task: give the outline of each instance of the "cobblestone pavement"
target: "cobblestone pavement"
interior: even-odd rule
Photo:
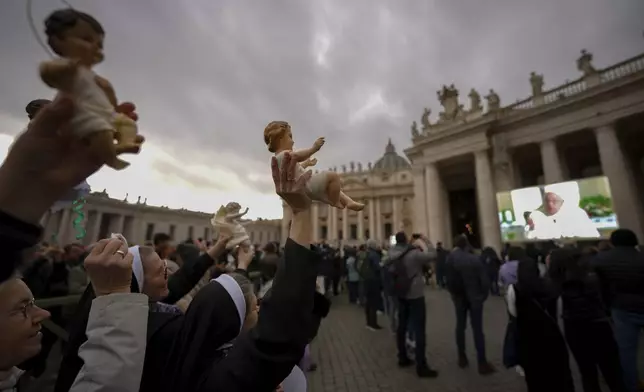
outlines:
[[[391,332],[385,329],[375,332],[366,330],[362,308],[348,304],[345,294],[335,298],[329,316],[323,322],[318,336],[312,346],[312,354],[318,365],[318,370],[308,374],[309,392],[382,392],[389,391],[402,392],[429,391],[452,392],[479,392],[506,391],[521,392],[526,390],[523,380],[514,370],[505,370],[502,365],[502,343],[507,317],[503,299],[498,297],[487,300],[484,318],[488,358],[497,368],[498,372],[490,376],[480,376],[476,370],[475,353],[470,328],[466,331],[468,355],[471,363],[469,369],[460,369],[457,365],[457,355],[454,337],[455,315],[448,295],[445,291],[428,290],[426,294],[427,314],[427,351],[429,364],[440,372],[437,379],[419,379],[415,374],[415,369],[398,369],[394,337]],[[379,316],[380,323],[383,327],[387,324],[385,316]]]

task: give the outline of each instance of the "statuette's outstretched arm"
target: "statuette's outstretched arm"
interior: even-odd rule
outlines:
[[[227,217],[228,219],[233,220],[238,219],[242,217],[248,213],[249,209],[247,207],[244,212],[236,213],[238,214],[233,214]]]
[[[297,162],[303,162],[307,160],[314,154],[319,151],[325,142],[325,138],[320,136],[314,143],[312,147],[298,150],[294,151],[291,155]]]

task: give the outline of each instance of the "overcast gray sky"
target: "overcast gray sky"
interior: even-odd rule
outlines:
[[[106,28],[105,61],[96,70],[112,82],[120,100],[130,100],[138,106],[141,130],[149,141],[130,169],[119,173],[106,168],[89,180],[95,190],[106,188],[113,196],[148,197],[151,203],[209,211],[234,198],[251,208],[250,216],[281,217],[280,201],[272,193],[268,153],[262,139],[263,127],[272,120],[287,120],[292,124],[296,146],[308,146],[319,135],[328,139],[318,158],[320,170],[354,161],[374,161],[381,156],[388,138],[393,140],[399,152],[410,145],[409,126],[427,106],[439,112],[436,92],[442,84],[455,83],[465,104],[470,87],[482,93],[494,88],[505,105],[530,95],[529,71],[544,73],[547,89],[579,76],[575,62],[582,47],[594,53],[596,67],[605,67],[644,51],[644,3],[640,0],[468,0],[454,1],[408,0],[393,1],[375,0],[195,0],[188,2],[165,0],[69,0],[74,7],[94,15]],[[23,109],[29,100],[54,95],[38,78],[37,65],[48,57],[28,28],[24,0],[3,0],[0,6],[0,139],[6,146],[27,120]],[[45,16],[60,4],[55,0],[34,0],[33,15],[41,35]]]

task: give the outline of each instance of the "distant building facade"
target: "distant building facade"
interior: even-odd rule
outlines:
[[[107,237],[112,233],[122,233],[131,244],[143,244],[152,240],[155,233],[165,233],[171,236],[176,243],[190,239],[195,240],[200,238],[207,242],[213,240],[214,233],[210,221],[213,214],[165,207],[152,206],[138,198],[136,203],[112,198],[105,191],[89,194],[82,211],[84,215],[81,224],[85,231],[85,236],[79,240],[75,239],[79,233],[74,227],[74,221],[78,215],[70,208],[46,215],[41,222],[45,230],[43,240],[63,245],[74,242],[80,242],[87,245]],[[270,220],[259,219],[249,223],[246,228],[252,243],[262,245],[270,241],[280,241],[280,219]]]

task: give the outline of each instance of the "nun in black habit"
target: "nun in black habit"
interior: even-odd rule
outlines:
[[[185,315],[163,319],[149,318],[148,343],[141,387],[141,392],[211,392],[215,391],[238,392],[273,392],[287,377],[303,356],[305,346],[316,334],[322,317],[328,312],[328,301],[321,302],[316,297],[315,286],[319,256],[313,251],[288,239],[285,248],[285,257],[278,268],[272,289],[263,298],[256,327],[242,332],[248,301],[238,283],[230,275],[223,275],[207,284],[195,297]]]
[[[91,285],[89,285],[83,294],[69,328],[69,340],[65,347],[54,391],[59,392],[68,392],[83,365],[83,361],[78,355],[80,347],[87,339],[86,332],[92,301],[96,297]],[[167,282],[168,295],[159,302],[163,304],[172,305],[188,293],[197,283],[208,269],[214,264],[213,251],[218,246],[224,251],[226,239],[221,238],[222,244],[217,244],[207,252],[200,255],[196,260],[188,261],[174,274],[168,277]],[[143,271],[138,269],[133,262],[133,275],[131,287],[131,292],[141,292]],[[175,317],[176,315],[155,312],[151,312],[149,316],[163,320]],[[151,307],[151,311],[163,307],[162,305]]]

